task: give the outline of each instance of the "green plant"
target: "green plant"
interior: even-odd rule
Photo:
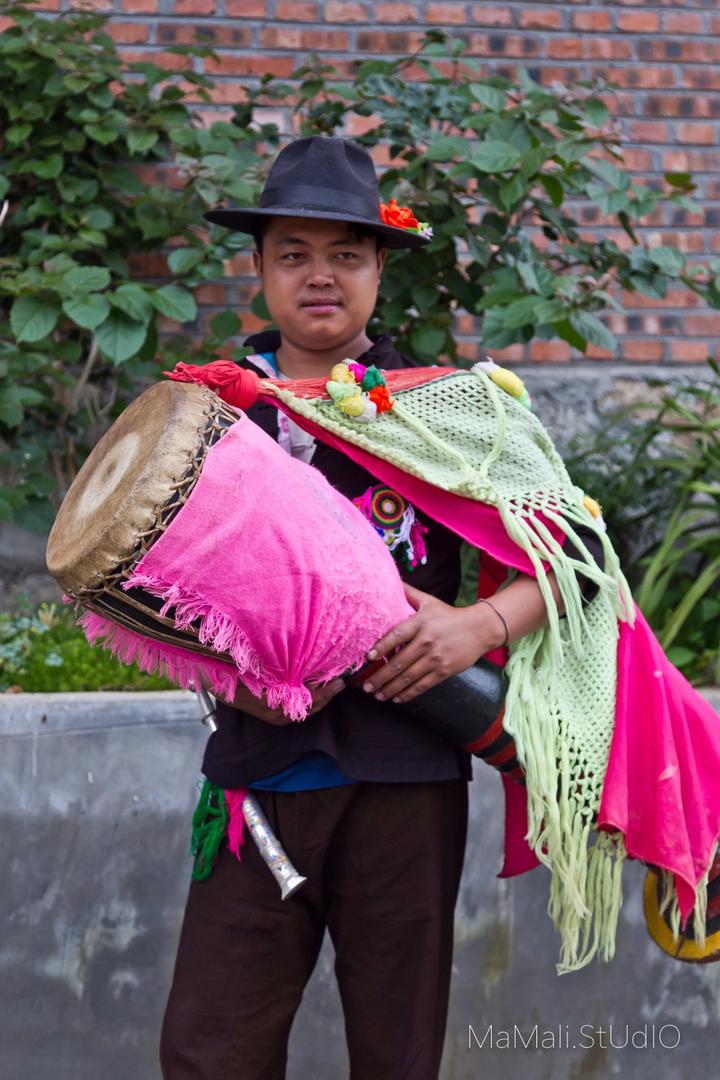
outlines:
[[[68,612],[54,604],[42,604],[35,610],[25,603],[14,614],[0,614],[0,691],[53,692],[104,690],[158,690],[175,688],[169,681],[159,676],[143,674],[136,666],[124,666],[101,648],[91,648]]]
[[[677,280],[720,307],[720,263],[690,270],[677,250],[640,244],[634,226],[664,198],[684,206],[694,185],[688,174],[668,173],[663,193],[634,183],[622,165],[618,136],[607,109],[604,84],[547,90],[522,73],[518,81],[484,77],[480,66],[464,56],[464,43],[432,30],[414,56],[361,62],[352,81],[341,81],[337,69],[315,60],[298,68],[291,83],[264,76],[258,86],[247,86],[231,120],[203,128],[188,97],[187,84],[205,101],[213,81],[188,67],[192,58],[215,55],[201,44],[167,50],[188,62],[179,74],[149,63],[124,65],[103,26],[107,16],[69,10],[49,19],[32,14],[25,2],[0,4],[16,23],[0,37],[0,125],[4,130],[0,187],[10,207],[0,231],[0,517],[44,530],[88,449],[138,389],[179,360],[208,361],[240,332],[240,321],[232,310],[216,314],[209,335],[190,337],[196,313],[193,289],[225,275],[224,261],[248,244],[248,238],[216,226],[203,230],[202,210],[223,200],[251,204],[281,139],[276,126],[257,121],[266,106],[290,108],[300,134],[334,134],[355,117],[372,126],[357,138],[368,147],[387,143],[394,161],[381,177],[382,198],[396,197],[433,225],[434,239],[420,258],[391,252],[386,264],[382,293],[371,326],[393,330],[401,347],[424,362],[444,355],[462,364],[452,332],[458,310],[482,317],[481,341],[489,348],[557,336],[582,349],[593,343],[612,349],[615,339],[598,315],[616,303],[614,285],[659,297]],[[626,233],[626,249],[609,239],[585,240],[577,220],[580,202],[590,202]],[[169,285],[130,281],[132,253],[168,250]],[[158,332],[160,316],[191,325],[170,340]],[[412,66],[421,68],[423,80],[404,78]],[[154,167],[160,167],[165,179],[146,182]],[[252,309],[267,318],[261,294]]]
[[[660,401],[617,411],[593,440],[578,442],[566,459],[574,481],[601,501],[610,536],[621,556],[639,607],[652,625],[672,661],[694,680],[720,682],[720,364],[708,357],[708,381],[673,389],[658,379],[648,379],[649,386],[662,389]]]
[[[427,34],[418,53],[395,60],[369,60],[359,65],[353,84],[339,82],[333,66],[315,61],[298,69],[299,88],[267,78],[258,90],[248,89],[248,110],[270,103],[292,103],[301,134],[336,133],[350,117],[368,118],[372,126],[356,139],[369,147],[386,143],[394,160],[381,178],[381,194],[412,205],[418,218],[431,222],[435,238],[419,259],[392,252],[386,264],[375,324],[396,331],[401,347],[422,360],[433,361],[441,354],[459,360],[452,327],[458,310],[482,315],[481,341],[490,349],[538,338],[561,338],[582,351],[591,343],[613,350],[616,341],[598,313],[620,306],[613,292],[614,286],[663,298],[670,282],[679,281],[720,307],[720,261],[705,270],[687,267],[682,253],[668,246],[649,248],[640,241],[635,226],[664,199],[685,207],[695,184],[687,173],[666,173],[663,192],[634,182],[623,166],[618,132],[604,100],[611,91],[603,82],[549,90],[521,71],[518,81],[482,75],[482,66],[464,56],[466,45],[437,29]],[[578,221],[579,203],[591,203],[627,237],[624,248],[611,239],[585,239]],[[424,80],[405,78],[406,71],[421,68]]]
[[[250,179],[259,164],[258,143],[278,135],[273,125],[251,129],[226,121],[203,129],[188,100],[192,88],[207,102],[210,80],[190,67],[194,57],[214,54],[203,45],[174,47],[184,86],[178,86],[176,72],[150,63],[123,64],[112,38],[101,30],[108,17],[80,11],[62,12],[50,19],[36,15],[23,3],[1,4],[0,10],[15,21],[0,37],[0,129],[3,133],[0,202],[5,199],[0,226],[0,519],[11,517],[26,527],[48,528],[58,504],[88,450],[142,384],[157,379],[161,362],[209,360],[242,326],[234,311],[218,312],[208,334],[194,346],[188,334],[160,341],[160,319],[189,324],[196,320],[195,286],[224,276],[223,263],[248,242],[240,234],[215,234],[209,242],[200,230],[202,211],[224,196],[244,200],[254,191]],[[159,252],[170,245],[166,263],[171,281],[159,284],[131,280],[131,258],[141,252]]]

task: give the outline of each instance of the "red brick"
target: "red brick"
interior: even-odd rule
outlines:
[[[181,71],[186,69],[188,65],[187,57],[175,54],[145,50],[139,50],[120,47],[118,51],[125,63],[150,62],[169,71]]]
[[[157,41],[161,44],[177,43],[181,44],[192,43],[196,41],[220,48],[235,48],[249,46],[252,40],[252,28],[246,25],[237,26],[234,22],[224,23],[219,23],[215,20],[211,23],[196,24],[190,23],[157,23]]]
[[[641,120],[630,123],[628,126],[629,136],[632,141],[643,143],[666,143],[670,141],[669,135],[668,124],[662,121]]]
[[[374,21],[380,23],[384,22],[391,23],[416,23],[420,22],[420,16],[415,5],[407,3],[399,3],[389,2],[387,3],[376,3],[374,10]]]
[[[325,5],[324,9],[325,21],[330,22],[368,22],[368,10],[367,5],[354,2],[347,2],[347,0],[329,0]]]
[[[463,3],[441,2],[442,3],[429,3],[427,7],[426,19],[428,22],[440,25],[458,24],[462,24],[466,23],[466,5]]]
[[[129,13],[156,14],[158,9],[158,0],[121,0],[121,8],[122,12]]]
[[[684,68],[682,72],[682,85],[691,89],[714,90],[720,89],[720,67],[709,65],[704,67],[694,67]]]
[[[232,57],[234,70],[230,74],[261,76],[265,74],[271,74],[281,77],[288,77],[295,68],[295,57],[288,56],[242,55]],[[213,101],[219,104],[232,103],[243,99],[240,86],[233,87],[226,84],[218,84],[209,91]],[[208,57],[204,64],[213,63]]]
[[[504,26],[509,27],[513,25],[512,13],[507,7],[491,6],[483,4],[472,4],[471,11],[472,17],[472,21],[481,25],[492,26]]]
[[[626,166],[631,172],[651,171],[653,166],[652,155],[649,151],[642,150],[637,148],[628,147],[623,150],[623,155]]]
[[[225,12],[227,17],[262,18],[267,15],[267,4],[266,0],[226,0],[225,7]]]
[[[346,31],[324,30],[320,31],[302,30],[298,28],[282,27],[273,26],[263,29],[261,33],[261,45],[268,48],[300,50],[347,50],[349,46],[349,37]]]
[[[672,338],[670,340],[670,352],[672,360],[684,362],[697,362],[704,361],[709,354],[713,354],[716,350],[708,347],[707,343],[703,341]]]
[[[105,29],[114,40],[119,43],[132,44],[147,42],[148,38],[149,27],[147,23],[132,23],[126,22],[110,21]]]
[[[525,35],[515,34],[509,34],[499,31],[495,33],[471,34],[469,43],[468,54],[472,56],[504,56],[529,58],[540,54],[540,40]],[[499,69],[494,69],[492,74],[500,74]]]
[[[603,11],[586,11],[584,12],[575,12],[572,16],[572,25],[574,29],[582,31],[605,31],[610,29],[611,25],[610,13]]]
[[[630,41],[611,37],[607,38],[592,36],[588,38],[588,53],[591,59],[620,60],[632,58],[632,46]]]
[[[397,31],[386,31],[378,32],[359,30],[356,33],[356,48],[359,53],[371,56],[381,54],[400,54],[413,52],[420,46],[423,36],[421,32]],[[428,78],[425,72],[422,77]]]
[[[514,344],[501,349],[494,349],[490,350],[490,354],[496,362],[505,363],[522,362],[525,358],[525,346],[521,344]]]
[[[703,33],[703,21],[701,13],[693,13],[686,11],[681,12],[668,12],[663,14],[663,32],[670,34],[698,34]],[[718,24],[716,32],[720,32],[720,20],[715,20]]]
[[[583,39],[576,37],[563,37],[561,38],[553,38],[548,41],[547,50],[547,56],[551,59],[581,59],[584,55],[584,44]]]
[[[215,14],[215,0],[175,0],[175,15],[197,15],[206,16]]]
[[[553,340],[549,341],[533,341],[530,345],[530,359],[534,361],[567,362],[571,359],[571,349],[568,343],[558,340]]]
[[[691,335],[701,335],[720,336],[720,313],[715,312],[711,313],[694,313],[686,315],[684,321],[684,328],[685,332]]]
[[[639,33],[656,33],[659,29],[659,15],[654,12],[633,12],[619,13],[617,21],[617,29],[622,32]]]
[[[664,341],[621,340],[621,353],[622,357],[629,360],[652,361],[662,360],[664,351]]]
[[[196,300],[201,304],[209,304],[219,306],[224,306],[227,302],[227,288],[224,284],[216,283],[207,283],[197,287],[194,292]]]
[[[524,29],[545,29],[550,30],[562,28],[562,12],[557,8],[550,9],[527,9],[520,12],[520,27]]]
[[[277,0],[275,11],[275,19],[279,21],[303,21],[312,22],[318,19],[318,4],[313,2],[298,2],[298,0]]]
[[[587,347],[586,355],[588,359],[599,360],[613,360],[616,358],[614,353],[599,347],[599,346],[589,343]]]
[[[679,122],[676,126],[676,135],[679,142],[684,144],[686,143],[708,145],[713,145],[718,141],[716,128],[713,124]]]

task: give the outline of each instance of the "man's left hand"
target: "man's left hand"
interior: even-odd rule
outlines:
[[[405,593],[416,613],[402,622],[377,642],[368,654],[369,661],[388,656],[388,662],[363,683],[363,689],[380,700],[392,700],[397,703],[407,702],[443,680],[468,668],[481,656],[498,646],[503,638],[503,631],[494,612],[486,605],[457,608],[406,584]]]

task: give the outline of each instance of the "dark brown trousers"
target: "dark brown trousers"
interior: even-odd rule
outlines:
[[[298,871],[309,878],[301,890],[283,902],[276,883],[248,834],[240,863],[224,846],[210,878],[191,883],[161,1040],[163,1080],[283,1080],[290,1029],[328,927],[336,953],[335,971],[341,996],[353,1080],[435,1080],[439,1070],[445,1032],[453,943],[453,917],[466,841],[468,796],[466,780],[420,783],[364,783],[296,793],[255,792],[270,823]]]

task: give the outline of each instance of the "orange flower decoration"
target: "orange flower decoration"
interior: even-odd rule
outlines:
[[[380,203],[380,212],[382,223],[399,228],[408,228],[417,229],[420,225],[413,212],[410,208],[398,206],[395,199],[391,198],[388,204]]]
[[[371,389],[369,393],[370,400],[375,404],[378,414],[392,410],[394,402],[387,387],[383,385],[378,385]]]

